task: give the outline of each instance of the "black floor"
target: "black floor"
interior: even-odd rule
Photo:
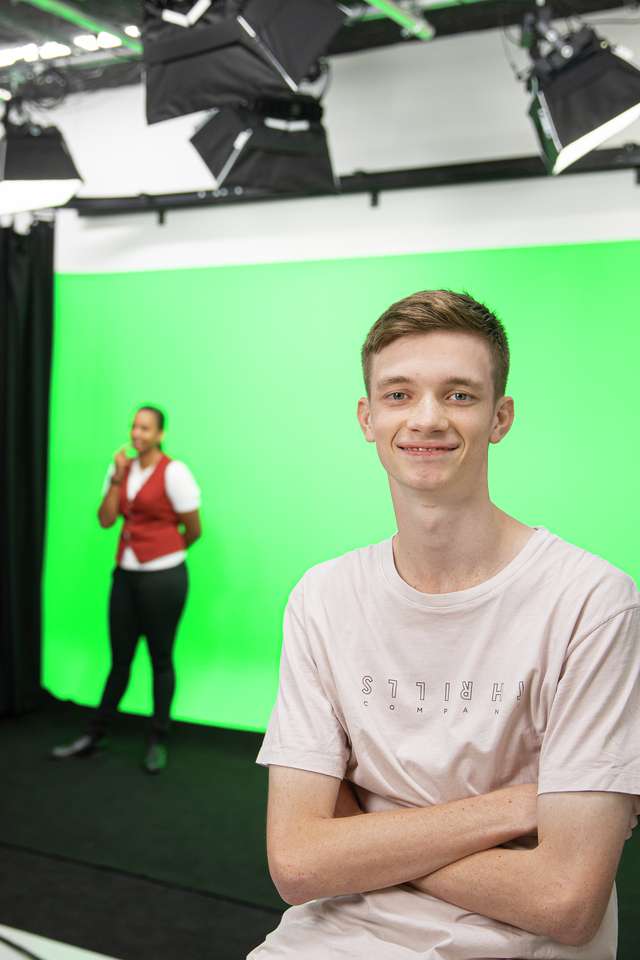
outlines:
[[[191,891],[114,871],[19,850],[10,846],[0,845],[1,870],[3,891],[0,900],[1,923],[123,960],[155,960],[162,957],[179,960],[239,960],[278,924],[279,914],[270,910],[226,901],[213,895]]]
[[[145,724],[137,717],[121,717],[106,752],[86,759],[58,762],[48,759],[50,747],[82,732],[89,712],[82,708],[53,701],[42,711],[16,720],[0,720],[0,923],[126,960],[242,960],[277,924],[285,905],[277,895],[267,871],[264,836],[268,772],[254,763],[261,735],[175,723],[168,770],[154,778],[140,770]],[[625,847],[618,877],[620,927],[618,960],[640,959],[640,827]]]
[[[169,769],[155,778],[140,770],[145,726],[138,717],[121,717],[107,751],[96,756],[59,762],[48,759],[50,747],[82,732],[88,711],[74,705],[52,702],[46,709],[19,719],[0,721],[0,922],[125,960],[203,959],[240,960],[276,926],[285,904],[279,898],[268,875],[264,836],[267,772],[254,763],[260,735],[182,724],[173,727]]]

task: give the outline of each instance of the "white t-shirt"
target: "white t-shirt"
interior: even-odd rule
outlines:
[[[176,460],[171,460],[164,473],[165,491],[176,513],[187,513],[200,508],[201,498],[200,490],[191,472],[183,462]],[[140,571],[152,571],[171,568],[182,563],[186,555],[186,551],[179,551],[159,557],[145,563],[139,562],[130,546],[125,548],[119,565],[122,569]],[[154,471],[155,465],[142,469],[139,461],[136,457],[131,463],[127,484],[127,497],[132,500]],[[108,469],[103,488],[102,497],[108,490],[115,468],[113,462]]]
[[[396,570],[391,538],[310,568],[292,591],[285,615],[279,692],[257,762],[299,768],[351,781],[365,812],[443,803],[519,783],[538,782],[538,793],[586,790],[640,794],[638,724],[640,717],[640,597],[632,578],[610,564],[539,527],[516,557],[491,579],[463,591],[426,595],[407,584]],[[359,958],[376,960],[511,960],[515,958],[615,960],[617,933],[617,908],[615,886],[601,927],[594,939],[579,950],[467,911],[404,884],[362,894],[323,898],[287,909],[277,929],[249,955],[248,960]]]

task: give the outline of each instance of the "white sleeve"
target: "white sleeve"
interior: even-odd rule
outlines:
[[[111,479],[115,471],[115,466],[112,461],[110,464],[106,474],[102,489],[102,498],[104,498],[109,489],[110,485]]]
[[[304,615],[304,577],[291,592],[284,616],[283,637],[278,694],[256,762],[263,766],[275,765],[292,767],[343,779],[351,754],[351,749],[347,735],[334,709],[334,705],[328,695],[310,643]]]
[[[167,495],[176,513],[187,513],[199,509],[201,502],[200,490],[192,474],[186,465],[182,461],[172,460],[167,467],[165,474],[165,487]]]

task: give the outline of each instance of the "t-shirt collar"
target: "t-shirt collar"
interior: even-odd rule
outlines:
[[[393,553],[392,536],[377,545],[381,573],[392,591],[413,604],[430,609],[448,609],[464,606],[473,601],[485,598],[498,592],[517,576],[537,558],[538,554],[555,536],[542,526],[533,526],[534,532],[524,546],[512,560],[496,574],[488,579],[467,589],[446,593],[430,594],[419,591],[406,582],[400,575],[396,567]]]

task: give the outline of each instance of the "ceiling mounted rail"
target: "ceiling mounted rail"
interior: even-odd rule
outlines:
[[[113,197],[76,197],[67,204],[65,208],[75,209],[80,216],[91,217],[138,213],[155,213],[162,224],[167,212],[171,210],[223,206],[246,203],[297,200],[321,197],[337,197],[356,194],[369,194],[373,206],[378,206],[380,193],[389,191],[504,181],[544,177],[551,180],[540,157],[534,155],[438,166],[381,171],[372,173],[360,172],[339,178],[339,187],[336,191],[314,192],[299,194],[275,194],[260,190],[239,188],[191,192],[191,193]],[[599,149],[584,157],[563,173],[562,177],[580,174],[633,170],[640,183],[640,144],[630,143],[621,148]]]

